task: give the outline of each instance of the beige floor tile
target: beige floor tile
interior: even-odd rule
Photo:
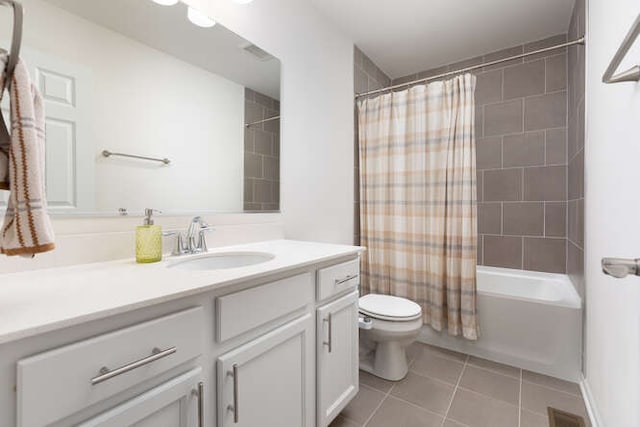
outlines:
[[[462,423],[472,427],[514,427],[518,425],[518,407],[496,399],[491,398],[487,396],[463,389],[457,389],[452,405],[448,414],[448,418]]]
[[[445,414],[455,387],[450,384],[409,372],[409,374],[392,389],[391,394],[399,398],[415,404],[424,408],[440,414]]]
[[[498,399],[517,406],[519,405],[520,380],[473,366],[467,366],[462,376],[460,383],[461,387]]]
[[[328,426],[331,427],[361,427],[362,425],[361,423],[357,423],[354,421],[350,420],[345,417],[341,415],[337,415],[339,416]]]
[[[520,369],[518,368],[484,359],[471,356],[470,355],[468,363],[469,365],[478,367],[492,371],[501,374],[513,377],[519,379],[520,375]]]
[[[396,382],[383,379],[369,373],[361,370],[359,373],[359,379],[360,383],[380,391],[387,393],[393,386]]]
[[[571,394],[523,381],[522,386],[522,408],[543,415],[547,415],[547,407],[549,406],[586,417],[586,410],[582,398]]]
[[[413,343],[407,347],[406,352],[408,362],[411,363],[420,353],[421,355],[422,348],[424,345],[418,342]]]
[[[523,371],[523,381],[525,381],[536,384],[573,394],[577,396],[581,396],[579,385],[575,383],[544,375],[524,370]]]
[[[385,398],[385,394],[377,390],[361,385],[358,393],[356,396],[340,414],[349,419],[358,423],[364,423],[373,413],[383,400]]]
[[[418,355],[411,366],[410,370],[419,374],[442,380],[451,384],[456,385],[465,364],[450,358],[440,356],[438,353],[430,351],[424,351],[419,355]]]
[[[367,427],[441,427],[443,418],[440,416],[400,400],[392,397],[388,397],[377,411],[371,420],[367,423]]]
[[[521,410],[521,422],[520,427],[549,427],[548,417],[525,410]]]

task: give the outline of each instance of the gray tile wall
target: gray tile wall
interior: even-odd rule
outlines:
[[[279,171],[280,133],[280,122],[276,120],[245,128],[244,141],[244,191],[243,202],[245,211],[279,211],[280,175]],[[280,102],[274,99],[245,87],[245,124],[280,115]]]
[[[478,262],[485,265],[550,272],[565,272],[567,267],[567,116],[567,50],[563,49],[481,69],[477,72],[476,103],[476,127],[478,183]],[[401,83],[546,47],[566,41],[567,36],[563,34],[546,39],[490,53],[453,64],[395,79],[392,84]]]
[[[378,89],[391,85],[391,79],[364,54],[361,50],[354,46],[354,88],[356,94]],[[354,126],[355,132],[354,146],[355,152],[354,183],[355,187],[354,192],[355,202],[354,211],[354,244],[358,245],[360,242],[360,216],[359,193],[359,167],[357,109],[354,114],[355,120]]]
[[[585,90],[585,55],[584,46],[571,46],[568,52],[568,140],[567,148],[568,160],[568,184],[567,188],[568,204],[567,237],[567,272],[580,295],[584,298],[584,267],[583,262],[584,252],[584,146],[585,110],[584,98]],[[572,40],[585,35],[585,0],[576,0],[569,28],[568,38]]]

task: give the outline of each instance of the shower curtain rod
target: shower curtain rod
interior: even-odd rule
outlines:
[[[356,99],[378,93],[390,91],[399,88],[410,86],[417,84],[439,79],[453,75],[463,73],[484,67],[499,64],[505,62],[522,58],[562,48],[580,44],[584,46],[586,38],[582,37],[578,39],[553,46],[525,53],[472,66],[416,80],[379,89],[357,94],[355,96]]]

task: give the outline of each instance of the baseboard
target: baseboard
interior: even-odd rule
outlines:
[[[589,417],[591,422],[592,427],[604,427],[604,423],[602,421],[600,416],[588,383],[587,379],[583,377],[582,381],[580,381],[580,387],[582,395],[586,408]]]

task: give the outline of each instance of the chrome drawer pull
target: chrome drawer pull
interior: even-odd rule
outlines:
[[[157,348],[154,348],[151,355],[141,359],[112,370],[106,367],[102,367],[99,372],[99,375],[91,379],[91,384],[95,385],[125,373],[163,358],[169,356],[177,351],[176,347],[172,347],[165,350],[161,350]]]
[[[355,275],[348,275],[342,279],[335,279],[335,285],[340,285],[353,279],[358,277],[358,274],[353,274]]]
[[[233,411],[234,423],[239,423],[239,384],[238,365],[234,364],[232,367],[232,372],[227,373],[233,377],[233,405],[229,405],[227,408],[228,410]]]
[[[323,321],[328,323],[328,341],[323,341],[323,345],[327,345],[328,347],[328,352],[331,353],[332,351],[332,314],[330,313],[327,318],[323,319]]]
[[[198,427],[205,427],[204,416],[204,384],[202,381],[198,383],[197,390],[193,390],[192,393],[198,397],[197,405],[198,407]]]

